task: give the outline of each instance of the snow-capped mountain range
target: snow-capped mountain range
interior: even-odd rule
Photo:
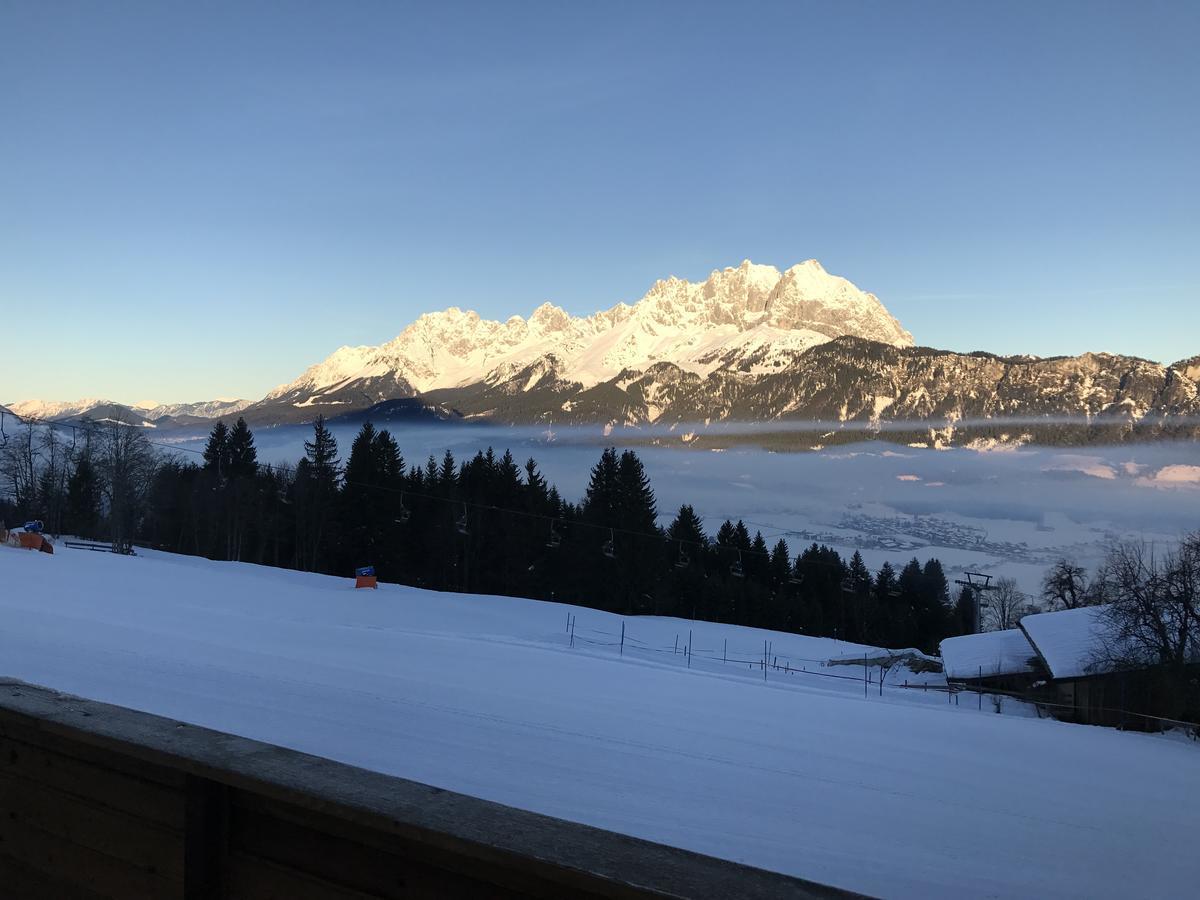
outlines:
[[[465,417],[499,423],[622,424],[802,420],[868,423],[1062,416],[1139,423],[1145,432],[1200,435],[1200,356],[1168,366],[1133,357],[1099,354],[1045,359],[957,353],[920,347],[876,297],[810,260],[783,270],[746,261],[694,283],[674,277],[657,281],[641,299],[579,318],[547,302],[526,318],[492,321],[456,307],[421,316],[393,339],[376,346],[343,347],[256,402],[233,400],[167,405],[137,404],[123,409],[145,426],[194,425],[215,418],[243,415],[253,426],[308,422],[318,415],[422,419]],[[69,404],[11,403],[15,413],[46,418],[113,417],[123,408],[106,401],[89,400]]]
[[[94,414],[96,410],[110,408],[129,411],[145,423],[152,423],[161,418],[182,419],[213,419],[234,415],[251,405],[255,401],[223,398],[215,400],[190,403],[160,404],[149,401],[127,404],[100,398],[86,398],[81,400],[64,402],[33,400],[20,401],[8,405],[7,410],[18,416],[49,420],[71,419]]]
[[[539,359],[553,357],[557,376],[589,388],[622,372],[666,361],[702,376],[733,360],[754,355],[763,370],[771,369],[777,353],[789,354],[847,334],[901,346],[910,346],[913,340],[874,295],[861,291],[846,279],[827,273],[815,259],[784,270],[745,261],[738,267],[714,271],[704,282],[694,283],[674,277],[656,282],[643,298],[631,306],[624,303],[586,317],[575,317],[547,302],[537,308],[527,319],[516,315],[501,323],[455,307],[421,316],[393,340],[378,346],[342,347],[291,382],[277,387],[265,400],[288,400],[298,405],[318,403],[321,396],[361,382],[368,394],[382,401],[397,388],[419,393],[483,382],[499,383]]]

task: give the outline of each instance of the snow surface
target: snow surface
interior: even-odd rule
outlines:
[[[873,685],[864,695],[860,669],[835,678],[819,662],[863,648],[828,640],[662,618],[627,619],[625,656],[617,655],[620,617],[543,602],[428,592],[383,584],[379,591],[353,591],[349,580],[160,554],[131,558],[62,549],[52,556],[0,548],[0,672],[51,687],[236,733],[536,811],[887,897],[1110,897],[1190,895],[1200,873],[1194,840],[1200,817],[1200,755],[1190,742],[994,713],[946,703],[945,693]],[[787,671],[755,667],[765,639]],[[569,614],[576,615],[574,648],[564,628]],[[690,670],[684,652],[690,628],[695,636]]]
[[[953,679],[971,679],[990,676],[1028,673],[1036,671],[1029,661],[1037,656],[1027,637],[1018,628],[999,631],[953,637],[942,641],[940,646],[946,677]]]

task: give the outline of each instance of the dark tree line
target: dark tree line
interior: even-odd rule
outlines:
[[[724,521],[711,536],[691,505],[682,505],[667,528],[658,527],[659,511],[644,465],[633,451],[603,450],[580,502],[567,502],[541,474],[534,458],[519,464],[509,451],[497,456],[491,448],[459,462],[450,454],[410,464],[389,432],[364,423],[342,463],[336,439],[320,418],[295,467],[259,465],[251,431],[241,418],[231,427],[216,423],[199,463],[164,454],[151,466],[142,461],[150,449],[140,429],[124,427],[75,456],[58,476],[62,492],[30,490],[17,495],[21,515],[59,509],[53,530],[126,543],[135,539],[174,552],[342,575],[373,564],[382,580],[429,588],[552,599],[618,613],[689,617],[934,652],[940,639],[969,630],[974,611],[951,604],[945,575],[939,560],[912,560],[897,572],[889,563],[872,574],[858,552],[845,560],[833,549],[815,543],[794,553],[783,537],[770,542],[740,521]]]

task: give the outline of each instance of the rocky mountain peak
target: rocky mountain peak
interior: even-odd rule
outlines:
[[[557,332],[565,330],[570,326],[572,318],[565,310],[547,301],[542,304],[534,310],[529,319],[530,324],[546,332]]]
[[[418,392],[479,383],[521,371],[532,362],[553,352],[559,377],[590,387],[625,369],[643,370],[660,361],[700,374],[752,357],[757,365],[778,371],[795,353],[844,333],[900,345],[911,345],[912,338],[873,295],[863,292],[845,279],[828,274],[816,260],[808,260],[784,271],[745,259],[737,266],[713,270],[703,281],[693,282],[674,276],[658,280],[636,304],[619,304],[586,317],[575,317],[550,302],[542,303],[526,319],[515,315],[502,322],[481,318],[476,312],[455,307],[421,316],[392,340],[376,348],[343,348],[270,396],[301,397],[293,402],[303,405],[309,395],[379,378],[391,389],[402,384]]]

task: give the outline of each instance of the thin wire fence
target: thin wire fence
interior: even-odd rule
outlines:
[[[758,669],[766,682],[768,673],[827,679],[864,684],[870,693],[884,694],[885,689],[945,693],[949,704],[960,706],[962,696],[975,696],[977,709],[983,710],[985,699],[996,713],[1003,713],[1003,699],[1031,708],[1038,717],[1067,719],[1078,716],[1081,707],[1053,701],[1033,693],[944,681],[914,680],[886,677],[897,665],[897,657],[882,657],[891,662],[887,665],[863,665],[863,676],[816,670],[818,666],[824,667],[829,661],[785,652],[775,653],[771,640],[765,640],[763,650],[750,650],[743,647],[729,648],[727,641],[719,648],[694,646],[694,635],[679,633],[672,645],[659,644],[633,636],[623,621],[620,633],[597,629],[578,629],[574,615],[568,613],[566,631],[570,648],[577,643],[595,648],[614,648],[621,656],[627,652],[650,653],[682,659],[680,664],[690,668],[693,660]],[[1118,728],[1152,731],[1179,729],[1191,739],[1200,741],[1200,723],[1115,708],[1088,706],[1089,713],[1102,713],[1120,721]]]

